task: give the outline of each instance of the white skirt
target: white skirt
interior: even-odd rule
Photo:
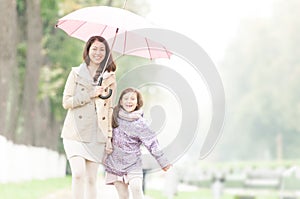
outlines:
[[[131,172],[122,176],[118,176],[114,174],[106,172],[105,179],[105,184],[109,185],[113,185],[114,183],[118,181],[122,182],[126,184],[129,184],[132,179],[135,178],[139,178],[143,179],[143,175],[142,171],[138,171],[140,172]]]
[[[67,139],[63,139],[63,143],[65,152],[68,160],[72,157],[76,156],[80,156],[90,161],[91,161],[102,164],[105,152],[105,143],[93,142],[81,142],[74,140]]]

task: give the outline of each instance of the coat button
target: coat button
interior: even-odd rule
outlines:
[[[104,103],[104,106],[106,106],[106,103]]]
[[[82,117],[83,116],[79,115],[79,119],[82,119]]]
[[[105,117],[102,117],[102,120],[105,120]]]
[[[86,89],[82,88],[81,87],[81,91],[84,91]]]

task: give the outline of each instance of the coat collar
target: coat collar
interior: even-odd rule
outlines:
[[[82,63],[80,66],[75,68],[75,73],[76,71],[77,75],[84,79],[88,80],[89,81],[93,81],[93,80],[90,74],[89,73],[87,66],[85,63]]]
[[[79,65],[81,66],[75,67],[74,68],[74,69],[77,75],[86,80],[93,82],[93,79],[90,74],[87,67],[86,63],[83,62],[83,63]],[[103,75],[103,79],[106,79],[110,77],[116,73],[114,72],[109,72],[105,71]]]

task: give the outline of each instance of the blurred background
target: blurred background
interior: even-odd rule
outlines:
[[[145,194],[154,198],[297,198],[300,187],[298,163],[300,153],[299,146],[300,140],[298,119],[300,115],[300,95],[297,88],[300,83],[300,46],[300,0],[201,0],[197,1],[187,0],[183,1],[173,0],[127,0],[126,9],[144,17],[159,27],[172,30],[185,35],[200,45],[215,63],[223,82],[226,98],[226,115],[222,135],[209,155],[204,159],[199,159],[199,151],[201,147],[201,138],[197,137],[185,155],[175,163],[172,171],[167,173],[147,173],[145,179]],[[63,87],[71,67],[79,65],[82,61],[83,42],[68,36],[62,31],[54,27],[58,19],[74,10],[87,6],[102,5],[122,7],[124,0],[1,0],[0,9],[0,79],[0,104],[1,108],[0,121],[0,194],[7,198],[27,198],[20,187],[20,196],[16,195],[18,191],[14,191],[12,197],[10,191],[27,183],[35,188],[35,180],[46,180],[44,187],[48,186],[49,179],[58,179],[49,183],[52,188],[29,198],[38,198],[66,187],[70,186],[69,174],[60,137],[61,128],[66,112],[61,106]],[[135,66],[150,62],[141,58],[125,56],[117,60],[118,68],[117,79]],[[210,112],[206,110],[204,116],[211,117]],[[151,100],[150,94],[145,93],[147,99]],[[51,186],[63,183],[60,187]]]

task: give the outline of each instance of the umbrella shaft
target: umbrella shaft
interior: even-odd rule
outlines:
[[[116,31],[113,41],[110,48],[109,54],[107,58],[101,74],[99,77],[100,78],[102,78],[105,71],[106,70],[109,59],[111,56],[113,47],[114,47],[115,42],[117,34],[118,34],[119,28],[117,28]],[[100,82],[100,79],[99,80]]]
[[[103,78],[102,76],[99,78],[98,85],[99,86],[103,85],[102,84]]]

